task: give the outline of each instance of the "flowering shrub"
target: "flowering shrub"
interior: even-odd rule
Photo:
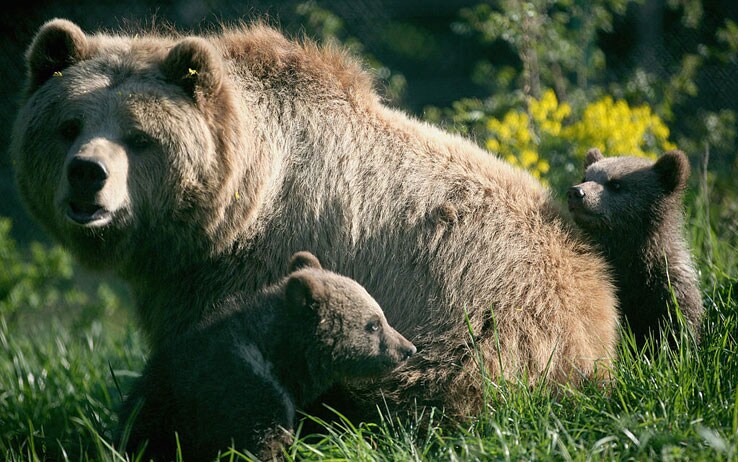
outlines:
[[[580,120],[568,127],[565,136],[571,138],[583,155],[587,148],[596,147],[610,155],[632,155],[653,158],[663,151],[675,149],[675,145],[668,140],[669,130],[659,117],[651,112],[651,108],[647,105],[631,108],[624,100],[614,101],[609,95],[585,107]]]
[[[561,135],[563,121],[571,114],[571,108],[567,103],[559,104],[553,91],[548,90],[540,100],[531,99],[528,106],[529,113],[513,110],[506,113],[502,120],[490,118],[486,125],[489,135],[485,145],[490,151],[498,153],[509,162],[527,169],[538,179],[550,171],[550,162],[539,154],[540,148],[557,143],[555,139]]]
[[[553,90],[545,90],[540,100],[530,98],[525,110],[514,109],[509,111],[500,119],[492,117],[486,121],[486,148],[498,154],[509,162],[527,169],[536,177],[547,181],[553,172],[551,166],[564,167],[564,171],[572,171],[577,168],[588,148],[597,147],[607,155],[631,155],[654,158],[660,153],[675,147],[669,140],[669,130],[660,118],[647,106],[630,107],[624,100],[615,101],[608,95],[586,106],[578,115],[567,102],[559,102]]]

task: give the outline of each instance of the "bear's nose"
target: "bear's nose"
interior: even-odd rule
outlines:
[[[76,191],[82,193],[94,193],[101,190],[108,177],[108,171],[104,164],[94,159],[75,157],[68,166],[67,174],[70,186]]]
[[[575,186],[568,189],[567,194],[568,199],[572,200],[573,199],[581,199],[585,197],[585,193],[583,189],[579,186]]]
[[[403,360],[407,360],[417,352],[417,348],[414,344],[410,344],[410,345],[403,349]]]

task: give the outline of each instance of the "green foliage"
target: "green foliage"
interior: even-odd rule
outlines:
[[[73,262],[69,254],[59,246],[50,247],[37,242],[31,242],[26,250],[20,249],[10,235],[11,223],[9,219],[0,217],[0,314],[10,325],[14,325],[21,316],[45,316],[52,313],[59,313],[79,327],[87,325],[104,314],[111,315],[120,308],[119,295],[109,285],[102,283],[93,288],[82,290],[75,274]]]
[[[706,87],[700,85],[709,69],[715,77],[728,78],[714,69],[738,62],[738,24],[727,18],[718,30],[704,30],[704,41],[696,45],[656,50],[660,54],[630,66],[611,67],[600,45],[602,35],[612,31],[615,18],[642,2],[626,0],[601,0],[585,3],[568,0],[498,0],[463,9],[454,30],[488,45],[493,61],[480,61],[473,76],[475,81],[487,85],[491,94],[483,99],[461,99],[447,108],[428,107],[425,111],[426,119],[474,138],[488,149],[514,164],[527,169],[560,192],[578,178],[582,157],[589,147],[598,147],[607,155],[635,155],[653,157],[676,147],[686,152],[693,163],[705,169],[700,188],[709,182],[717,235],[733,243],[738,219],[737,191],[733,185],[738,163],[736,112],[733,108],[706,109],[700,99]],[[704,10],[701,0],[671,0],[661,8],[671,8],[682,20],[670,37],[685,35],[691,30],[702,29]],[[505,61],[501,45],[512,51],[513,62]],[[664,61],[651,66],[657,58]],[[709,83],[719,87],[721,81]]]
[[[509,110],[502,118],[486,117],[486,149],[498,154],[514,165],[518,165],[530,171],[534,176],[555,184],[557,189],[561,189],[571,182],[572,172],[581,173],[581,165],[584,155],[589,148],[596,147],[610,155],[631,155],[654,158],[660,153],[675,147],[668,139],[669,130],[659,117],[654,114],[648,106],[630,107],[624,100],[614,101],[611,97],[606,96],[586,106],[580,114],[573,114],[570,104],[559,102],[553,90],[546,90],[540,99],[530,97],[525,110]]]
[[[697,28],[702,20],[704,11],[701,0],[668,0],[668,5],[673,9],[683,9],[682,22],[686,28]]]
[[[410,421],[399,421],[386,411],[382,420],[375,424],[351,422],[337,411],[333,424],[313,417],[307,418],[324,426],[321,434],[306,434],[299,429],[296,443],[286,449],[286,460],[416,461],[509,460],[736,460],[738,456],[738,299],[735,279],[723,278],[704,292],[708,309],[701,346],[695,346],[684,329],[673,332],[682,340],[677,352],[648,345],[639,352],[626,337],[621,345],[609,393],[593,384],[580,390],[565,389],[557,394],[548,387],[528,387],[524,381],[488,381],[489,399],[487,410],[463,426],[440,426],[439,410],[428,410]],[[127,460],[116,449],[110,432],[116,424],[115,409],[121,402],[116,379],[125,393],[143,362],[142,338],[130,331],[108,336],[97,324],[77,333],[54,322],[28,336],[13,336],[6,323],[0,323],[0,341],[4,354],[0,359],[0,453],[9,461],[46,460]],[[220,460],[253,460],[239,451],[225,451]]]
[[[725,27],[718,30],[716,36],[720,44],[724,46],[724,49],[718,49],[713,51],[715,54],[716,58],[724,62],[731,62],[735,63],[738,55],[738,25],[732,19],[725,19]]]
[[[116,419],[115,413],[121,399],[111,372],[125,390],[129,387],[134,370],[140,370],[143,365],[142,339],[130,331],[114,335],[104,329],[100,318],[84,329],[72,329],[57,321],[48,321],[22,335],[10,328],[4,317],[0,315],[0,347],[3,353],[0,359],[0,459],[11,461],[48,460],[122,460],[108,446]]]
[[[307,34],[326,44],[339,45],[348,49],[355,55],[361,58],[365,62],[382,85],[383,95],[388,102],[397,104],[401,98],[406,86],[406,81],[403,75],[385,66],[372,54],[366,51],[365,46],[356,38],[347,34],[343,20],[337,15],[326,9],[321,7],[314,1],[310,0],[298,4],[295,9],[296,13],[303,21]],[[390,29],[388,33],[393,34],[402,33],[396,29]]]
[[[541,98],[544,88],[554,88],[563,97],[586,90],[591,77],[605,69],[605,55],[596,45],[597,31],[611,31],[614,14],[623,14],[631,0],[599,0],[588,2],[580,2],[569,0],[501,0],[482,4],[472,8],[461,9],[460,15],[464,25],[461,30],[477,32],[485,42],[503,41],[510,46],[523,66],[516,84],[528,97]],[[571,95],[576,99],[583,97]]]
[[[32,243],[26,256],[17,247],[15,241],[10,237],[11,220],[0,217],[0,313],[10,319],[14,319],[20,310],[40,310],[63,304],[72,304],[84,301],[84,294],[70,286],[73,274],[71,257],[59,247],[47,248],[39,243]]]

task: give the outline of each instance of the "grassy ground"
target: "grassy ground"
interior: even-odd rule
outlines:
[[[736,248],[716,238],[699,214],[693,211],[690,229],[701,273],[707,313],[699,347],[682,329],[671,333],[680,337],[680,350],[672,351],[651,347],[638,352],[625,335],[609,393],[595,387],[566,391],[555,398],[547,388],[530,388],[513,383],[490,383],[488,407],[478,418],[461,428],[442,428],[386,420],[376,425],[354,425],[346,421],[326,427],[321,435],[298,433],[298,441],[287,450],[287,459],[372,461],[433,460],[671,460],[738,461],[738,292]],[[28,319],[0,316],[0,457],[10,461],[53,460],[129,460],[114,449],[110,433],[116,422],[115,409],[145,361],[146,349],[132,322],[113,319],[102,310],[98,318],[79,326],[60,317]],[[222,460],[248,460],[246,456],[230,451]],[[438,416],[430,413],[423,417],[432,422]]]

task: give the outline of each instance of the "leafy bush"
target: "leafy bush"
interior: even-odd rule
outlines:
[[[675,145],[669,141],[669,130],[662,120],[652,112],[649,106],[630,107],[627,102],[606,96],[586,106],[580,114],[574,114],[571,106],[565,102],[559,102],[553,90],[547,89],[540,99],[530,98],[526,108],[510,110],[500,118],[490,117],[486,118],[486,148],[500,155],[512,164],[528,169],[535,176],[544,180],[554,179],[558,184],[567,181],[566,174],[574,171],[579,172],[582,159],[589,148],[596,147],[608,155],[631,155],[652,158],[667,150],[674,149]]]
[[[47,248],[36,242],[31,244],[27,256],[21,252],[10,235],[11,223],[9,219],[0,218],[0,313],[10,319],[16,318],[19,309],[38,310],[55,306],[61,303],[72,303],[79,302],[85,297],[82,293],[68,286],[73,274],[71,258],[59,247]]]
[[[12,326],[22,315],[46,315],[52,313],[64,313],[64,316],[79,325],[86,325],[105,314],[110,314],[120,306],[119,296],[108,284],[100,283],[88,291],[80,289],[79,281],[75,274],[73,261],[70,255],[59,246],[47,246],[38,242],[30,243],[27,250],[21,250],[10,234],[11,222],[8,218],[0,217],[0,315]]]
[[[632,27],[645,21],[633,15],[624,20],[626,11],[642,11],[642,0],[598,0],[583,6],[568,0],[499,0],[461,9],[452,29],[488,50],[480,57],[472,80],[488,89],[488,96],[480,99],[468,98],[457,101],[448,108],[426,107],[425,118],[477,139],[490,150],[548,182],[559,192],[578,176],[582,157],[589,147],[598,147],[607,155],[655,156],[676,146],[687,153],[693,165],[709,170],[711,198],[719,204],[720,228],[730,228],[738,216],[734,178],[738,164],[736,148],[735,109],[713,99],[718,95],[727,96],[730,80],[724,76],[738,64],[738,27],[732,19],[709,17],[707,1],[663,2],[650,14],[667,22],[653,25],[659,31],[644,38],[628,30],[617,30],[625,21]],[[635,41],[645,48],[633,49]]]

